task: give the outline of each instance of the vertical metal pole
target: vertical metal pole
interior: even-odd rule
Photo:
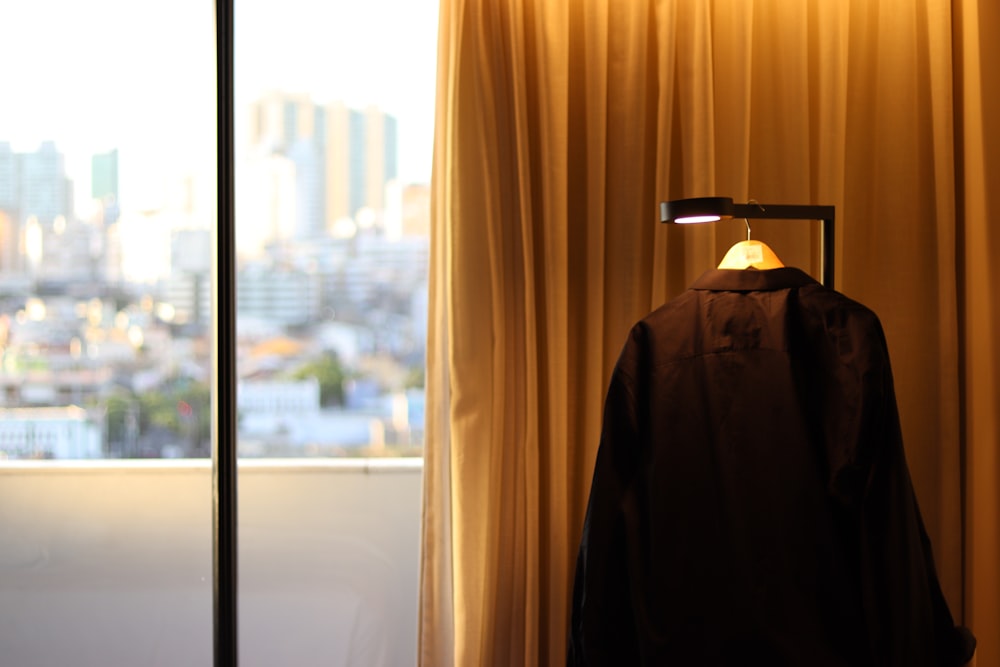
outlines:
[[[213,352],[215,356],[212,393],[215,408],[213,412],[213,571],[214,667],[236,667],[238,663],[237,595],[238,591],[237,542],[236,375],[235,242],[235,218],[233,36],[233,0],[216,0],[217,116],[217,176],[218,212],[213,259]]]
[[[827,287],[831,289],[835,289],[835,268],[834,264],[835,260],[835,215],[832,211],[828,218],[822,219],[822,283]]]

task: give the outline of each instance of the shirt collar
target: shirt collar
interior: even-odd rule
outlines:
[[[709,269],[704,273],[692,284],[691,289],[700,290],[725,291],[769,291],[800,287],[819,283],[809,275],[801,270],[793,267],[782,267],[768,270],[746,269]]]

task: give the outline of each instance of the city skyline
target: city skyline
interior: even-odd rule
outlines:
[[[141,180],[135,179],[134,155],[113,144],[104,150],[83,154],[73,153],[57,141],[49,139],[33,142],[17,141],[0,134],[0,144],[9,147],[14,154],[32,155],[48,147],[54,147],[63,162],[66,176],[70,182],[75,210],[69,212],[82,219],[92,218],[92,208],[97,198],[93,196],[95,160],[106,160],[108,155],[115,154],[118,188],[122,210],[133,213],[165,210],[177,206],[178,202],[195,197],[199,199],[215,197],[208,187],[213,180],[209,170],[187,171],[182,169],[161,174],[156,178],[145,177]],[[244,115],[249,117],[262,102],[269,98],[306,98],[317,107],[326,106],[343,108],[347,112],[360,117],[374,116],[391,119],[393,127],[393,136],[389,147],[392,153],[393,167],[384,182],[398,181],[401,185],[429,185],[429,177],[425,180],[406,179],[400,173],[399,144],[407,142],[395,129],[398,125],[398,119],[373,105],[361,108],[350,106],[339,100],[324,105],[307,96],[275,91],[249,102]],[[259,137],[255,137],[248,122],[242,125],[236,148],[237,174],[239,179],[241,164],[245,167],[251,154],[260,147]]]
[[[167,5],[137,5],[126,0],[98,0],[84,5],[45,0],[30,3],[6,3],[0,10],[6,38],[0,42],[0,60],[25,64],[0,71],[0,89],[17,104],[0,105],[0,140],[10,141],[15,150],[32,150],[44,140],[54,141],[67,156],[67,167],[81,193],[87,191],[87,170],[91,156],[118,148],[121,160],[121,190],[140,208],[154,207],[173,183],[186,177],[211,181],[214,167],[215,129],[214,4],[205,0],[183,0]],[[429,183],[432,144],[437,20],[437,3],[382,0],[312,4],[304,0],[290,0],[278,6],[263,2],[241,3],[236,15],[235,63],[238,142],[245,129],[246,111],[253,100],[273,90],[310,95],[320,103],[341,101],[353,108],[377,107],[399,119],[399,180],[408,183]],[[79,28],[99,24],[102,15],[114,15],[117,23],[136,25],[136,30],[104,35]],[[60,44],[59,49],[38,48],[45,44]]]
[[[428,184],[401,184],[388,155],[395,153],[395,134],[387,128],[395,127],[394,119],[371,108],[361,111],[316,105],[306,97],[275,95],[257,101],[277,114],[237,154],[238,249],[242,261],[259,257],[267,243],[312,240],[356,234],[363,226],[375,224],[390,240],[403,235],[427,235]],[[16,152],[0,136],[0,180],[14,187],[0,188],[0,209],[12,215],[10,233],[22,235],[36,216],[43,235],[51,235],[55,216],[67,216],[65,224],[76,230],[79,223],[117,224],[108,251],[119,258],[121,277],[134,282],[152,282],[170,275],[170,235],[176,230],[193,229],[210,230],[214,212],[214,193],[206,191],[207,184],[187,179],[175,184],[170,197],[154,207],[143,208],[118,202],[111,204],[107,194],[118,194],[118,150],[92,156],[89,166],[94,180],[87,189],[71,181],[78,176],[67,172],[65,156],[58,145],[46,141],[34,151]],[[64,183],[78,196],[51,202],[54,184]],[[282,136],[296,118],[306,123],[292,134]],[[70,267],[42,265],[46,273]],[[101,207],[82,215],[90,206]],[[8,250],[19,246],[11,240]]]
[[[0,360],[5,370],[0,406],[6,417],[0,457],[206,456],[209,439],[211,252],[216,209],[214,12],[212,0],[187,0],[158,4],[97,0],[83,4],[39,0],[0,5],[0,58],[17,66],[0,70],[0,237],[5,253],[0,258]],[[269,406],[299,405],[294,423],[258,407],[241,435],[241,455],[355,455],[360,452],[414,455],[421,445],[423,364],[426,335],[429,190],[433,121],[437,6],[432,0],[270,3],[247,0],[236,9],[235,72],[238,244],[237,300],[239,379]],[[253,137],[253,104],[274,93],[277,113],[267,112],[268,135]]]
[[[24,240],[17,262],[1,272],[4,308],[0,313],[0,356],[6,373],[0,403],[8,424],[0,443],[0,457],[92,458],[96,456],[203,455],[207,431],[201,421],[176,423],[175,406],[205,405],[208,359],[204,336],[210,319],[211,230],[191,228],[184,216],[85,221],[62,215],[58,185],[66,180],[58,148],[51,144],[38,154],[7,154],[14,198],[0,204],[0,223]],[[310,429],[287,430],[278,414],[253,421],[251,455],[300,452],[305,445],[333,454],[349,447],[384,447],[390,439],[397,447],[412,448],[423,417],[419,396],[426,325],[427,238],[423,186],[413,202],[424,211],[408,222],[401,202],[398,236],[385,227],[359,228],[355,237],[339,237],[327,233],[280,239],[262,246],[260,255],[239,268],[237,312],[244,354],[240,372],[260,383],[256,388],[281,402],[302,387],[288,383],[292,373],[316,373],[332,364],[341,378],[341,409],[329,411],[327,402],[308,406]],[[163,251],[164,268],[154,281],[137,281],[125,264],[139,258],[144,269],[154,268],[142,249]],[[93,162],[108,180],[94,195],[114,189],[114,153]],[[157,416],[140,428],[128,415],[143,400],[142,414]],[[282,343],[255,363],[252,351],[271,340]],[[49,207],[36,216],[30,212],[39,201]],[[136,231],[135,243],[126,243],[126,228]],[[343,385],[346,371],[351,373],[351,386]]]

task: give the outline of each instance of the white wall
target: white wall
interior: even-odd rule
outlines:
[[[195,666],[212,664],[211,472],[208,461],[102,462],[8,462],[0,464],[0,666],[29,667],[47,665],[102,666]],[[352,665],[416,665],[417,602],[421,469],[420,460],[269,460],[241,463],[239,477],[239,592],[240,662],[241,666]]]

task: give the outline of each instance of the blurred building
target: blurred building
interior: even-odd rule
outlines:
[[[249,415],[280,415],[293,419],[306,415],[317,414],[320,410],[320,384],[314,377],[298,380],[241,380],[237,392],[239,412]]]
[[[9,185],[0,187],[0,192],[7,189],[6,198],[22,221],[34,216],[43,224],[49,225],[58,217],[70,217],[73,210],[72,185],[66,173],[64,156],[52,141],[44,141],[35,151],[22,153],[8,153],[10,162],[6,168],[0,168],[0,175],[5,170],[11,181]]]
[[[239,271],[237,278],[237,316],[256,318],[287,326],[307,325],[316,321],[320,313],[320,277],[315,273],[295,268],[266,266],[261,264],[255,264]]]
[[[108,152],[91,156],[91,198],[101,203],[101,221],[105,224],[115,223],[119,216],[119,184],[118,171],[119,161],[117,148]]]
[[[7,279],[12,274],[19,271],[21,265],[19,247],[19,225],[13,211],[0,209],[0,275]]]
[[[211,314],[211,232],[206,229],[175,229],[171,231],[170,250],[170,271],[166,283],[166,300],[174,309],[174,321],[181,324],[185,323],[209,325]]]
[[[294,208],[291,238],[304,239],[325,235],[339,219],[356,217],[360,210],[368,208],[379,211],[385,208],[386,184],[397,176],[397,120],[373,106],[359,111],[338,102],[325,105],[316,103],[309,96],[274,93],[260,99],[252,106],[251,115],[248,161],[256,163],[277,157],[286,158],[294,165],[294,204],[282,204],[283,209]],[[256,197],[271,200],[273,195],[258,191]]]
[[[428,237],[430,233],[430,187],[425,184],[403,184],[398,182],[387,183],[387,199],[385,215],[385,230],[390,239],[405,237]]]
[[[52,232],[57,220],[65,221],[71,218],[73,209],[72,184],[67,176],[64,157],[52,141],[41,142],[36,150],[28,152],[15,152],[8,142],[0,142],[0,239],[5,247],[0,253],[0,272],[7,274],[25,273],[38,268],[42,261],[44,249],[43,238]]]
[[[29,265],[38,290],[62,293],[80,292],[84,294],[92,294],[107,277],[102,253],[104,245],[103,233],[99,226],[70,217],[59,216],[49,225],[38,223],[34,217],[28,219],[26,229],[31,234],[37,233],[40,240],[39,259],[34,260],[34,251],[29,247]]]
[[[17,184],[15,180],[17,172],[17,159],[9,142],[0,141],[0,213],[10,220],[16,226],[12,227],[16,233],[17,218],[20,212],[20,204],[18,195]],[[14,248],[18,247],[15,242]]]
[[[101,428],[88,418],[87,411],[77,406],[0,409],[0,457],[6,458],[89,459],[101,457]]]

